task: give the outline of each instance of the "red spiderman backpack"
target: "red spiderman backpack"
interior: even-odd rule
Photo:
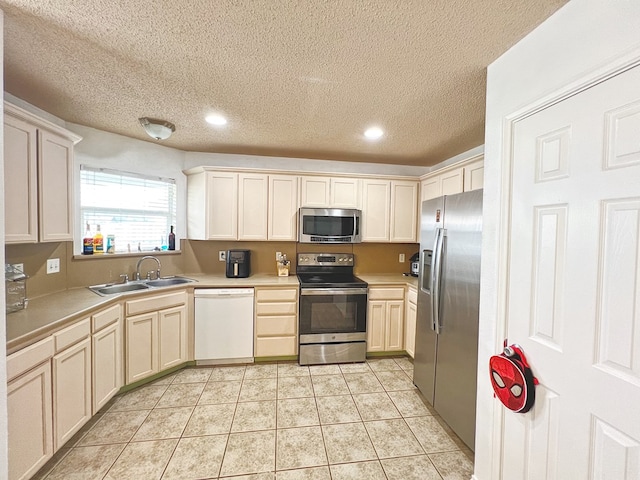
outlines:
[[[529,366],[521,347],[516,344],[508,346],[506,339],[504,351],[501,355],[494,355],[490,358],[489,365],[491,383],[496,396],[507,408],[515,412],[522,413],[528,412],[534,406],[535,396],[535,387],[538,383]]]

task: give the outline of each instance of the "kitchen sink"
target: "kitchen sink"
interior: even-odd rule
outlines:
[[[135,291],[152,289],[195,282],[196,280],[184,277],[179,277],[170,277],[153,280],[137,281],[126,283],[98,285],[87,287],[92,291],[100,295],[104,296]]]
[[[96,293],[100,295],[106,295],[122,293],[139,290],[145,290],[150,288],[146,284],[140,283],[125,283],[127,284],[104,285],[100,285],[89,287],[89,289]]]
[[[167,278],[162,278],[154,280],[148,280],[144,282],[147,285],[153,287],[160,287],[176,285],[194,282],[196,281],[185,277],[169,277]]]

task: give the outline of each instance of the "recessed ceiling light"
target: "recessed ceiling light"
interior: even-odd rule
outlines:
[[[377,140],[381,138],[384,134],[384,132],[381,128],[377,127],[369,127],[364,133],[365,137],[370,140]]]
[[[227,119],[224,117],[220,115],[216,114],[213,114],[208,116],[204,119],[209,123],[215,126],[223,126],[227,124]]]

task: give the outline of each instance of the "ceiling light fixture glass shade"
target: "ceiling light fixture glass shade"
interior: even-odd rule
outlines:
[[[167,121],[149,118],[147,117],[139,118],[140,123],[143,127],[148,135],[153,138],[157,140],[163,140],[169,138],[175,130],[175,125]]]

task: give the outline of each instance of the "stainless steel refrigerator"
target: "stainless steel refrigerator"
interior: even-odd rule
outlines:
[[[478,323],[482,213],[482,189],[469,192],[441,197],[422,202],[421,214],[420,257],[416,337],[414,365],[414,383],[443,419],[470,448],[474,450],[476,398]]]

